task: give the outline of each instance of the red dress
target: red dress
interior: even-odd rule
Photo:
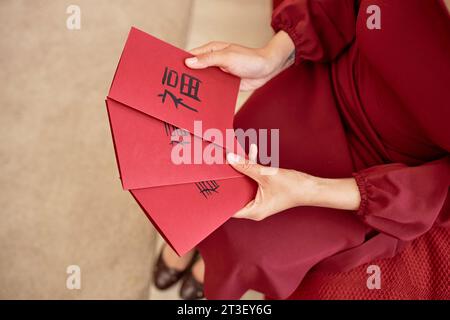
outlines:
[[[259,222],[232,218],[201,243],[199,249],[205,261],[205,293],[208,298],[238,298],[250,288],[275,298],[297,298],[450,298],[449,272],[450,182],[450,21],[448,13],[440,0],[361,0],[298,0],[282,2],[274,12],[272,24],[275,30],[285,30],[294,41],[296,48],[296,64],[255,92],[235,118],[235,128],[280,128],[280,167],[294,169],[327,178],[355,176],[362,198],[360,207],[356,212],[314,207],[296,207]],[[365,268],[369,263],[378,265],[381,270],[381,290],[369,290],[366,286],[367,273]],[[369,5],[379,6],[381,13],[381,29],[368,29],[367,23]]]

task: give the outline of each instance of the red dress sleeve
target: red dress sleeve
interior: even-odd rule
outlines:
[[[448,202],[450,179],[450,136],[448,122],[450,115],[450,96],[448,92],[448,84],[450,80],[450,41],[443,41],[450,31],[450,24],[447,14],[437,1],[409,1],[409,9],[405,12],[403,2],[379,1],[383,13],[382,24],[384,32],[372,32],[366,29],[363,20],[358,21],[358,45],[366,60],[376,72],[380,74],[397,98],[402,109],[401,117],[413,118],[414,126],[397,134],[398,145],[402,135],[409,137],[421,137],[415,141],[418,150],[424,150],[430,146],[434,149],[432,157],[436,161],[426,162],[417,166],[409,166],[397,163],[387,164],[365,169],[354,175],[359,187],[362,200],[361,205],[357,213],[368,225],[382,232],[396,237],[402,240],[413,240],[426,232],[435,224],[450,223]],[[379,126],[374,129],[383,135],[384,142],[391,138],[383,132],[394,132],[387,127],[393,124],[379,120],[389,116],[388,111],[379,108],[376,118],[370,119]],[[404,139],[404,145],[412,144],[411,139]],[[373,109],[363,111],[374,115]],[[422,155],[423,160],[424,151],[418,151],[417,155]]]
[[[357,213],[365,223],[381,232],[391,235],[402,240],[412,240],[427,232],[440,217],[440,214],[444,215],[448,208],[444,209],[446,200],[449,195],[450,177],[450,155],[441,159],[418,166],[412,167],[396,163],[376,166],[362,170],[354,174],[361,196],[361,203]]]
[[[272,27],[277,32],[280,30],[286,31],[294,42],[296,50],[296,56],[295,63],[297,64],[304,60],[308,60],[318,62],[332,61],[352,42],[355,36],[357,8],[358,0],[286,0],[277,6],[273,13],[272,20]]]

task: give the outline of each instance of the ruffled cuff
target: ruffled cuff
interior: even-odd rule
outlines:
[[[442,210],[448,195],[449,185],[449,163],[446,157],[418,166],[410,167],[400,163],[394,163],[370,167],[352,174],[359,188],[361,200],[360,206],[356,211],[357,216],[366,224],[375,229],[403,240],[410,241],[423,234],[433,226]]]
[[[355,179],[357,185],[360,193],[360,199],[361,197],[360,205],[356,212],[357,216],[364,216],[367,214],[368,200],[368,193],[367,189],[369,184],[365,176],[361,172],[357,172],[352,174]]]
[[[284,20],[279,16],[281,15],[274,15],[271,25],[273,29],[275,32],[279,32],[281,30],[285,31],[293,41],[295,48],[295,56],[294,65],[296,65],[300,64],[301,60],[300,53],[301,52],[300,47],[302,41],[300,36],[297,32],[296,30],[296,26],[292,24],[290,20]]]

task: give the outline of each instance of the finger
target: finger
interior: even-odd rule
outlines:
[[[194,57],[188,58],[185,60],[185,64],[189,67],[193,69],[203,69],[208,67],[215,66],[226,69],[227,65],[227,57],[226,52],[222,51],[214,51],[198,55]]]
[[[216,41],[213,41],[199,47],[194,48],[189,51],[192,55],[197,55],[204,54],[210,52],[221,50],[229,46],[229,43]]]
[[[253,163],[248,160],[243,158],[238,155],[232,153],[228,153],[227,156],[227,160],[229,164],[233,166],[233,168],[242,173],[248,176],[257,182],[259,182],[260,178],[260,172],[261,167],[259,164]]]
[[[263,213],[263,209],[259,206],[253,201],[251,201],[247,206],[241,209],[233,215],[233,218],[246,219],[248,219],[256,221],[260,221],[264,219],[267,215]]]
[[[252,200],[243,208],[236,212],[233,216],[235,218],[249,218],[253,216],[254,214],[254,200]]]
[[[257,163],[258,149],[257,145],[255,144],[251,144],[249,150],[249,158],[251,162],[256,163]]]

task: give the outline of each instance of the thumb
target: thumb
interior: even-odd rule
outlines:
[[[251,178],[257,182],[259,182],[259,181],[261,174],[261,170],[262,166],[256,163],[254,163],[247,159],[245,159],[233,153],[228,153],[227,156],[227,160],[230,165],[235,169]]]
[[[185,62],[186,66],[193,69],[203,69],[208,67],[215,66],[223,68],[226,68],[226,53],[222,50],[214,51],[202,54],[186,59]]]
[[[251,200],[246,206],[242,208],[233,215],[234,218],[249,218],[253,213],[255,206],[255,201],[253,200]]]

